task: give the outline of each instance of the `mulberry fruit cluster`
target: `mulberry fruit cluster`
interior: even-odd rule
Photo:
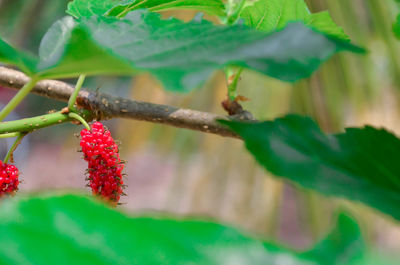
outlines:
[[[12,195],[18,190],[19,180],[19,171],[16,166],[5,163],[4,164],[1,160],[0,163],[0,198],[4,195]]]
[[[91,127],[91,130],[83,129],[80,134],[81,136],[80,144],[85,159],[88,163],[88,174],[89,186],[91,187],[93,195],[99,195],[108,201],[114,204],[117,204],[123,192],[123,188],[122,171],[124,166],[120,159],[118,146],[113,139],[110,132],[99,122],[94,122]]]

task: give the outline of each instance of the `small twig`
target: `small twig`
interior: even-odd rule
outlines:
[[[68,109],[72,111],[76,111],[75,106],[74,106],[76,102],[77,97],[85,79],[86,75],[82,74],[83,75],[80,75],[77,82],[75,86],[74,92],[71,95],[68,102]]]
[[[33,77],[33,78],[26,82],[24,85],[18,92],[7,104],[0,112],[0,122],[6,118],[9,113],[29,94],[37,82],[37,79]]]
[[[96,92],[92,92],[85,90],[81,90],[78,95],[76,101],[78,106],[92,111],[96,120],[100,120],[118,117],[164,124],[182,128],[211,133],[227,137],[240,138],[239,136],[217,122],[217,120],[231,119],[242,120],[246,120],[246,116],[231,117],[193,110],[187,109],[183,109],[165,105],[156,104],[117,97],[102,93]],[[50,80],[44,80],[37,83],[32,92],[33,93],[56,100],[67,102],[74,91],[74,87],[60,81]],[[18,71],[4,67],[0,67],[0,86],[19,89],[27,83],[29,79],[26,75]]]
[[[11,133],[6,133],[0,134],[0,139],[3,138],[8,138],[17,137],[21,134],[18,132],[13,132]]]
[[[8,163],[9,159],[11,163],[14,163],[13,154],[16,149],[22,140],[23,138],[27,133],[19,133],[19,134],[13,145],[11,147],[7,153],[4,159],[4,163]]]
[[[12,133],[17,132],[23,133],[30,132],[43,128],[63,123],[74,121],[76,118],[68,116],[70,115],[65,113],[61,111],[56,112],[29,118],[21,119],[12,121],[2,122],[0,124],[0,135]],[[86,118],[86,119],[91,120],[91,112],[82,110],[76,115]]]
[[[90,127],[86,121],[79,115],[76,113],[72,112],[68,114],[69,117],[77,120],[83,125],[84,125],[84,126],[87,130],[91,130]]]
[[[240,77],[243,71],[243,68],[240,68],[237,72],[231,75],[227,76],[228,97],[231,101],[235,100],[237,96],[237,86],[240,79]],[[230,70],[229,72],[231,72]]]

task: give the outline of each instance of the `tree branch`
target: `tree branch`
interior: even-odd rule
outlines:
[[[114,118],[125,118],[169,125],[176,127],[189,129],[218,135],[227,137],[240,138],[240,137],[215,121],[219,119],[230,119],[247,120],[250,118],[246,115],[234,116],[224,116],[187,109],[183,109],[165,105],[156,104],[116,97],[103,93],[94,92],[86,90],[81,90],[77,98],[77,104],[81,107],[93,111],[95,119],[100,120]],[[69,97],[73,93],[74,88],[68,84],[60,81],[52,80],[44,80],[37,83],[32,92],[32,93],[49,98],[60,101],[68,102]],[[10,88],[19,89],[29,81],[29,77],[18,71],[4,67],[0,67],[0,86]]]

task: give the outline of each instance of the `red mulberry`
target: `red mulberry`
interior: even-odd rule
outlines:
[[[118,146],[114,141],[109,130],[103,127],[103,124],[99,122],[94,122],[92,125],[91,131],[84,129],[80,132],[81,138],[80,144],[85,159],[88,163],[88,175],[89,185],[92,190],[92,194],[101,196],[113,204],[117,204],[123,192],[123,188],[122,171],[124,166],[120,159]]]
[[[5,163],[4,164],[1,160],[0,163],[0,196],[7,195],[12,195],[18,190],[19,180],[19,171],[16,166]]]

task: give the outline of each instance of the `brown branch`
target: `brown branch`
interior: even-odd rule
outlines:
[[[103,93],[93,92],[86,90],[81,90],[77,99],[77,104],[81,107],[93,111],[95,119],[100,120],[112,118],[125,118],[169,125],[176,127],[211,133],[227,137],[240,138],[240,137],[215,121],[219,119],[236,119],[243,120],[248,118],[245,116],[223,116],[210,113],[187,109],[183,109],[165,105],[156,104],[116,97]],[[32,93],[59,101],[67,102],[74,89],[75,88],[66,83],[54,80],[44,80],[37,83]],[[26,75],[18,71],[4,67],[0,67],[0,86],[9,88],[20,89],[29,79]]]

